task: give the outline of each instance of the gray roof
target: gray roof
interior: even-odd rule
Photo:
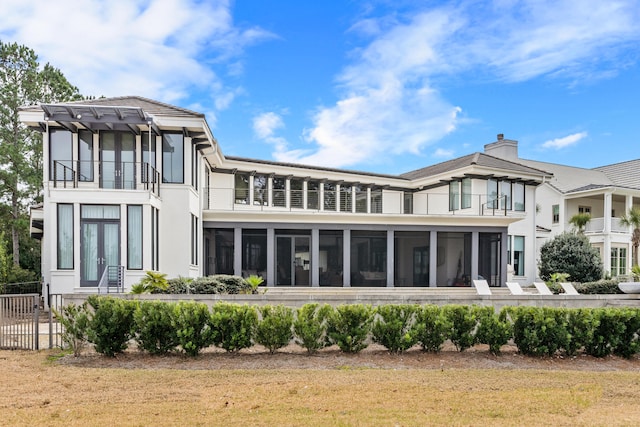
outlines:
[[[477,152],[471,154],[416,170],[405,173],[399,176],[413,180],[423,178],[450,172],[470,166],[481,166],[489,168],[528,174],[541,175],[551,175],[543,169],[510,161],[489,155],[484,153]]]
[[[616,186],[640,190],[640,159],[636,159],[628,161],[594,168],[594,170],[604,173]]]
[[[547,170],[553,174],[553,177],[546,182],[561,193],[569,193],[583,191],[600,188],[615,186],[615,183],[610,179],[601,171],[557,164],[530,160],[520,159],[523,164],[536,168]]]

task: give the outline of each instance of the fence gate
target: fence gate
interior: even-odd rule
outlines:
[[[23,294],[21,295],[0,295],[0,349],[14,349],[39,350],[39,316],[40,294]]]

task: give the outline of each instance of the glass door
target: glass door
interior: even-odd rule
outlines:
[[[101,188],[120,189],[135,189],[135,138],[133,134],[121,132],[102,132],[100,135],[100,159],[101,171],[100,182]]]
[[[120,226],[119,222],[107,221],[83,221],[81,225],[81,286],[97,286],[105,269],[111,265],[115,266],[120,264]]]
[[[276,236],[276,284],[284,286],[309,286],[311,269],[310,266],[310,236]]]

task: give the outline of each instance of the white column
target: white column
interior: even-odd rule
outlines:
[[[394,287],[395,271],[394,273],[395,265],[394,261],[395,253],[395,247],[394,230],[387,230],[387,283],[386,287]]]
[[[311,246],[310,251],[311,273],[311,283],[312,287],[319,287],[319,228],[312,228],[311,233]]]
[[[478,277],[479,248],[479,232],[473,230],[471,241],[471,275],[470,280],[472,285],[472,280],[477,279]]]
[[[611,214],[612,208],[612,193],[604,193],[604,233],[603,252],[602,256],[603,268],[605,272],[611,272],[611,226],[612,218]]]
[[[351,237],[350,230],[343,230],[343,287],[351,287],[350,273],[351,269],[350,263],[351,257]]]
[[[291,190],[290,179],[286,177],[285,182],[285,205],[286,209],[290,209],[291,207],[291,193],[290,188]]]
[[[429,287],[437,287],[437,253],[438,249],[437,244],[437,231],[430,231],[429,251]]]
[[[238,276],[242,276],[242,229],[238,227],[234,229],[234,256],[233,260],[234,270],[234,275]]]
[[[302,200],[303,206],[302,204],[303,209],[307,209],[308,197],[308,181],[304,180],[306,181],[303,181],[303,189]]]
[[[267,228],[267,286],[271,287],[275,286],[275,232],[274,228]]]

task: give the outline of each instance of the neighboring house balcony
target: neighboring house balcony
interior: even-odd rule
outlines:
[[[92,161],[52,161],[49,180],[54,188],[80,188],[85,189],[95,187],[102,189],[123,190],[136,190],[147,191],[158,196],[160,195],[160,174],[153,166],[146,162],[138,162]]]
[[[631,235],[631,231],[629,227],[622,224],[620,218],[610,218],[607,225],[607,219],[602,217],[598,218],[591,218],[589,222],[585,225],[584,233],[585,235],[596,234],[603,234],[608,232],[620,234]],[[571,229],[572,225],[567,223],[567,229]]]

